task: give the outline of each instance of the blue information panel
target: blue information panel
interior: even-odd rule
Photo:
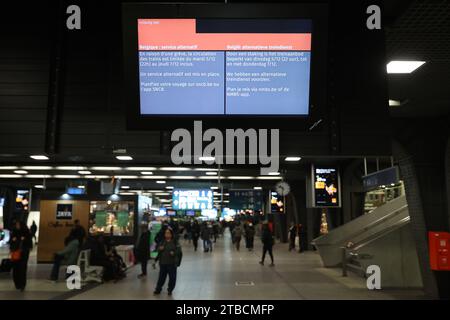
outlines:
[[[172,205],[173,209],[178,210],[192,210],[213,209],[213,192],[207,189],[201,190],[194,190],[174,189],[172,199]]]

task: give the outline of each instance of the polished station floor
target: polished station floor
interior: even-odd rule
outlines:
[[[270,267],[270,259],[266,258],[266,264],[263,266],[258,263],[261,257],[261,246],[259,238],[255,238],[255,250],[247,251],[243,240],[239,252],[233,248],[228,230],[226,230],[224,236],[218,239],[212,253],[204,253],[200,242],[199,250],[195,252],[191,243],[182,240],[184,256],[181,266],[178,270],[177,285],[172,296],[168,296],[165,287],[160,296],[154,296],[153,292],[158,274],[158,267],[155,271],[149,263],[149,276],[145,279],[138,279],[137,276],[140,272],[140,266],[135,266],[129,269],[126,278],[116,283],[110,282],[99,285],[89,285],[82,290],[68,291],[63,281],[54,284],[45,280],[50,270],[50,265],[34,265],[30,262],[30,280],[26,291],[22,293],[15,290],[10,277],[0,277],[0,299],[130,299],[165,299],[188,300],[211,299],[262,299],[266,300],[307,299],[423,299],[421,290],[400,290],[386,289],[371,291],[366,288],[365,280],[356,276],[342,277],[340,269],[328,269],[321,267],[319,256],[313,252],[300,253],[287,251],[287,244],[278,244],[274,245],[275,267]]]

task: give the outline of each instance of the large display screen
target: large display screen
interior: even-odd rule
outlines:
[[[309,113],[310,72],[311,56],[311,20],[305,19],[137,19],[139,70],[140,115],[164,116],[203,115],[210,116],[241,115],[282,116],[303,116]]]
[[[340,207],[340,180],[337,168],[314,167],[314,165],[312,169],[313,173],[313,203],[315,207]]]
[[[172,205],[173,209],[178,210],[194,210],[213,209],[213,192],[207,189],[201,190],[192,190],[174,189],[172,196]]]

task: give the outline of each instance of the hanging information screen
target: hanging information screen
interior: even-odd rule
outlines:
[[[140,108],[141,115],[175,116],[180,115],[266,115],[303,116],[309,113],[310,70],[311,56],[311,20],[304,19],[143,19],[137,19],[138,42]]]

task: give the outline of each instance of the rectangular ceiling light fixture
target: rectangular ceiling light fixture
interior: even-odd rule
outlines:
[[[425,63],[425,61],[390,61],[387,65],[387,73],[390,74],[408,74],[413,72]]]

